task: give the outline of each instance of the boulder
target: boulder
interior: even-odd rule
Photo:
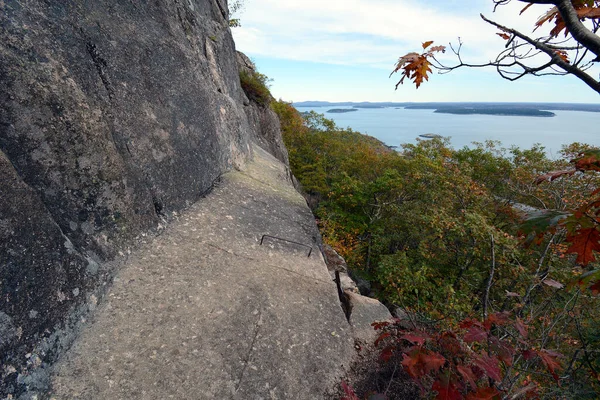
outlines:
[[[371,343],[377,338],[378,334],[372,326],[373,322],[389,320],[393,317],[387,308],[380,302],[376,299],[360,295],[349,290],[345,290],[345,295],[350,308],[350,314],[349,321],[353,328],[354,335],[356,339],[363,341],[367,343]]]

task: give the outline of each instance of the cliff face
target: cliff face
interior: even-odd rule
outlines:
[[[115,0],[74,1],[1,0],[0,11],[0,363],[5,367],[0,373],[6,392],[18,391],[17,375],[42,361],[23,357],[34,347],[64,325],[67,317],[85,303],[95,304],[97,288],[108,283],[112,272],[108,261],[125,256],[138,237],[160,226],[168,217],[202,197],[225,170],[242,167],[251,153],[250,140],[260,137],[279,159],[287,161],[274,116],[250,103],[241,91],[235,49],[228,25],[226,0],[193,0],[127,1]],[[53,357],[52,344],[45,357]],[[275,137],[272,147],[266,142]]]

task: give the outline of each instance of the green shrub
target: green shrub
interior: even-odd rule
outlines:
[[[255,72],[256,73],[249,73],[245,71],[240,71],[240,77],[241,85],[246,95],[250,100],[255,102],[262,106],[267,107],[273,99],[273,98],[267,86],[268,79],[266,75]]]

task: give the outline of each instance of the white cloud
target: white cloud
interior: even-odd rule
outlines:
[[[464,44],[464,54],[479,61],[493,58],[502,46],[502,40],[495,35],[496,30],[480,19],[479,13],[483,12],[501,23],[529,32],[538,14],[534,9],[521,16],[517,15],[524,3],[514,2],[498,9],[495,15],[491,13],[492,0],[480,0],[471,11],[448,9],[449,2],[440,3],[437,7],[425,5],[421,2],[404,0],[249,0],[241,17],[243,27],[233,30],[238,49],[253,55],[336,64],[365,65],[389,68],[399,55],[419,49],[420,43],[426,40],[435,40],[437,44],[446,44],[451,41],[455,43],[459,35]]]

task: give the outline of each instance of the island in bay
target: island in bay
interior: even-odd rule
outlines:
[[[358,111],[358,109],[356,108],[353,108],[349,109],[331,109],[326,112],[328,113],[345,113]]]
[[[513,116],[544,117],[554,117],[556,114],[552,112],[535,109],[504,107],[482,108],[460,108],[451,107],[447,108],[438,108],[433,112],[437,113],[467,115],[479,114],[484,115]]]

